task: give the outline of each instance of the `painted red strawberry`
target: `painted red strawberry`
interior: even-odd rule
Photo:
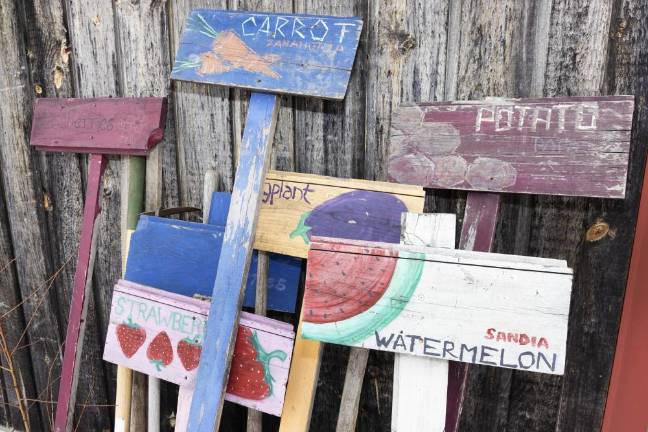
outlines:
[[[164,367],[168,366],[173,361],[173,351],[170,339],[166,332],[162,331],[156,335],[147,348],[147,357],[159,372]]]
[[[131,358],[139,349],[145,341],[146,337],[146,332],[143,328],[132,321],[130,316],[127,321],[117,326],[116,333],[117,338],[122,351],[127,358]]]
[[[188,371],[195,369],[199,365],[199,361],[202,349],[202,346],[199,342],[199,337],[192,338],[183,338],[177,345],[177,353],[184,368]]]
[[[251,400],[261,400],[273,395],[273,378],[270,371],[270,361],[275,357],[285,362],[287,355],[284,351],[278,350],[267,353],[260,344],[257,333],[246,327],[239,326],[227,389],[227,393]]]

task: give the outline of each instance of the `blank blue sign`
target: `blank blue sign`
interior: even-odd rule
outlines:
[[[224,228],[223,220],[227,217],[230,193],[215,193],[210,212],[209,224],[205,224],[148,216],[141,216],[136,230],[132,235],[125,275],[126,280],[189,296],[196,294],[211,296],[223,240]],[[268,285],[268,309],[294,313],[302,260],[277,254],[270,254]],[[244,306],[254,307],[255,299],[257,264],[257,255],[255,251],[252,260],[246,288]]]

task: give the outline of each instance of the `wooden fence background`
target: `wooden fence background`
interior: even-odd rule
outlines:
[[[275,139],[274,164],[279,169],[346,177],[385,179],[391,110],[402,101],[574,95],[636,94],[637,100],[627,200],[505,196],[500,216],[494,251],[566,259],[576,271],[571,310],[566,375],[561,377],[482,367],[473,368],[469,382],[469,395],[462,418],[462,431],[594,431],[600,427],[614,351],[648,137],[648,4],[641,0],[43,0],[0,0],[0,322],[16,366],[29,401],[32,430],[48,430],[53,409],[83,205],[85,158],[76,155],[42,154],[28,147],[32,100],[38,97],[170,96],[167,137],[147,162],[147,208],[181,205],[201,206],[203,175],[208,168],[217,170],[219,190],[231,189],[246,97],[241,91],[169,81],[170,68],[186,14],[194,7],[203,7],[360,16],[365,26],[347,98],[343,103],[284,96]],[[104,179],[98,253],[93,278],[93,295],[82,365],[77,411],[80,431],[111,429],[116,369],[100,360],[113,285],[120,273],[120,159],[111,160]],[[364,431],[389,431],[393,355],[372,352],[364,383],[357,429]],[[347,348],[326,346],[312,424],[313,431],[333,431],[348,353]],[[22,428],[11,378],[5,371],[0,376],[0,422]],[[462,214],[466,194],[429,191],[427,210]],[[225,430],[241,430],[244,420],[243,410],[227,407]],[[163,388],[165,425],[173,410],[174,388]],[[590,227],[602,236],[586,237]]]

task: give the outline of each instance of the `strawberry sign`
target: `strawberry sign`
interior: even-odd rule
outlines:
[[[193,388],[202,350],[209,307],[207,302],[131,282],[120,280],[114,289],[110,319],[104,352],[104,360],[174,383],[186,388]],[[240,320],[226,396],[227,400],[277,416],[281,415],[294,339],[294,334],[289,324],[243,312]]]

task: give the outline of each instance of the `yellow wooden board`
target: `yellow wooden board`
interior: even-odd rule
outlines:
[[[343,179],[307,174],[271,171],[266,177],[254,248],[259,250],[306,258],[308,252],[311,235],[362,240],[398,243],[400,234],[400,216],[402,212],[422,212],[425,193],[423,187],[363,180]]]
[[[300,317],[294,348],[293,355],[285,397],[279,432],[308,432],[310,425],[311,415],[319,372],[322,344],[316,341],[308,340],[301,337],[301,319]]]

